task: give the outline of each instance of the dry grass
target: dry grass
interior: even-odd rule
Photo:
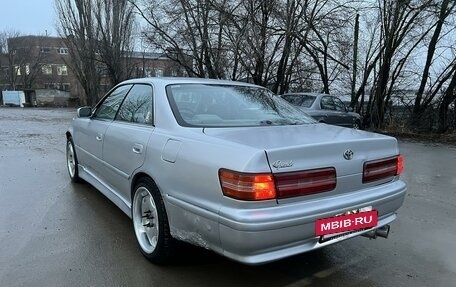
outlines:
[[[414,131],[402,126],[394,126],[383,129],[374,131],[376,132],[389,135],[394,136],[401,139],[411,140],[425,142],[440,143],[445,144],[456,145],[456,132],[444,133],[443,134],[427,132],[418,132]]]

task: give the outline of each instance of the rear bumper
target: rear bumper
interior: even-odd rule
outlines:
[[[406,191],[406,184],[399,180],[390,183],[368,188],[357,192],[297,203],[281,205],[269,208],[242,210],[227,208],[221,208],[219,215],[219,226],[221,246],[224,255],[232,259],[248,264],[260,264],[323,247],[363,234],[368,230],[355,233],[322,243],[317,242],[319,237],[315,237],[315,220],[333,216],[349,210],[370,206],[379,211],[379,218],[378,227],[388,224],[396,219],[395,213],[403,203]]]

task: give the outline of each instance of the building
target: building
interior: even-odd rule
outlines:
[[[8,50],[0,56],[0,90],[21,90],[25,92],[26,102],[30,105],[72,105],[83,104],[85,99],[84,90],[80,84],[77,77],[71,69],[72,65],[70,52],[63,38],[44,36],[22,36],[7,39]],[[133,52],[129,60],[132,65],[131,77],[183,76],[184,72],[179,65],[162,54],[146,52]],[[109,80],[105,69],[101,63],[99,69],[101,93],[105,93],[111,89],[113,85]]]

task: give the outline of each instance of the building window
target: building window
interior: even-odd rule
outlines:
[[[52,65],[48,64],[44,64],[46,65],[42,65],[41,70],[42,70],[42,74],[47,75],[52,75]]]
[[[145,75],[143,76],[148,77],[152,77],[152,69],[150,68],[145,68]]]
[[[164,74],[163,69],[159,69],[159,68],[155,70],[155,73],[156,77],[163,77]]]
[[[178,75],[178,73],[174,68],[171,72],[172,77],[177,77]]]
[[[45,89],[52,89],[64,91],[70,91],[70,84],[68,83],[45,83]]]
[[[25,71],[26,75],[29,75],[30,73],[30,66],[31,65],[27,64],[25,66]]]
[[[62,76],[68,75],[68,70],[66,65],[58,65],[57,68],[57,75]]]
[[[144,68],[142,67],[136,67],[136,77],[144,77]]]
[[[41,53],[50,53],[52,49],[49,47],[41,47],[40,50]]]
[[[61,85],[60,83],[59,90],[66,91],[70,91],[70,84],[68,83],[62,83]]]
[[[15,65],[14,68],[15,73],[17,76],[21,76],[21,67],[17,65]]]
[[[57,50],[58,54],[65,55],[67,55],[69,52],[68,48],[65,48],[61,47],[63,48],[58,48]]]
[[[55,88],[55,84],[53,83],[45,83],[45,89],[54,89]]]

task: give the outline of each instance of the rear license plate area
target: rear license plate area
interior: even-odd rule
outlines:
[[[357,210],[350,210],[343,214],[337,215],[333,217],[325,218],[316,220],[315,227],[315,234],[319,239],[319,243],[321,243],[338,238],[347,236],[350,234],[376,227],[378,223],[378,212],[371,207],[367,207]]]

